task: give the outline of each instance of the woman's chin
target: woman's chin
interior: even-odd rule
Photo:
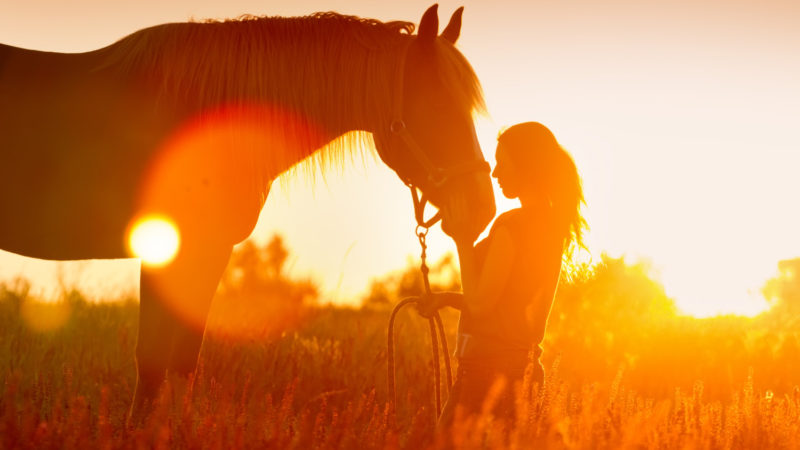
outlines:
[[[501,188],[501,191],[504,197],[508,199],[516,199],[518,196],[515,192],[506,190],[507,189]]]

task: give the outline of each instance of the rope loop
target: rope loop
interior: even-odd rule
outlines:
[[[446,384],[448,396],[452,386],[452,373],[447,342],[443,324],[439,314],[436,310],[432,317],[428,318],[431,338],[431,350],[434,375],[434,404],[437,420],[442,408],[440,361],[439,346],[441,346],[446,374]],[[394,344],[394,323],[397,313],[405,306],[411,303],[418,303],[422,300],[421,296],[407,297],[399,302],[392,311],[389,320],[388,329],[387,350],[388,368],[387,381],[389,396],[391,417],[394,422],[396,410],[396,398]],[[432,293],[429,280],[429,268],[426,263],[427,253],[427,246],[426,239],[431,225],[419,222],[415,229],[415,233],[418,238],[421,248],[421,263],[420,268],[424,284],[425,293],[429,295]],[[415,210],[417,206],[416,195],[415,197]],[[416,193],[412,187],[412,194]]]
[[[434,374],[434,410],[436,414],[433,420],[437,420],[442,408],[441,381],[439,354],[439,344],[441,346],[445,369],[447,394],[450,394],[452,386],[452,373],[447,342],[443,324],[439,313],[435,312],[429,320],[429,325],[431,336],[431,352],[433,359],[432,363]],[[394,322],[399,311],[406,305],[419,302],[420,297],[407,297],[398,303],[393,309],[389,320],[387,342],[387,383],[390,406],[390,421],[396,425],[396,412],[397,406],[395,372],[395,349]]]

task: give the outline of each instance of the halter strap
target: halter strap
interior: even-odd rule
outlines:
[[[410,39],[401,46],[400,56],[395,77],[395,83],[392,121],[389,128],[391,132],[402,140],[414,156],[421,164],[430,175],[438,170],[436,166],[418,144],[408,131],[405,123],[403,119],[403,106],[404,76],[408,49],[412,43]]]
[[[428,229],[440,220],[442,219],[442,212],[438,211],[434,216],[427,220],[424,217],[424,211],[428,201],[424,193],[420,199],[416,187],[410,184],[409,186],[411,192],[414,209],[414,213],[418,228]]]
[[[444,168],[437,166],[423,150],[414,138],[408,131],[403,116],[404,72],[408,49],[411,43],[410,39],[402,45],[395,80],[392,123],[390,123],[389,130],[402,141],[414,157],[423,167],[427,174],[428,180],[433,186],[438,188],[443,186],[453,178],[473,172],[487,172],[491,170],[489,165],[478,151],[478,158],[460,163]],[[411,191],[414,204],[415,216],[418,226],[427,229],[433,225],[441,219],[441,211],[437,212],[432,218],[426,221],[424,217],[424,210],[427,203],[427,199],[423,192],[421,199],[417,192],[417,186],[409,180],[403,180]]]

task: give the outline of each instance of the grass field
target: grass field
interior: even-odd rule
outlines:
[[[0,288],[0,448],[422,448],[442,445],[433,436],[432,376],[427,324],[410,309],[398,317],[398,421],[392,421],[387,404],[386,371],[386,327],[390,304],[373,302],[360,309],[313,306],[296,316],[291,327],[266,333],[232,334],[225,327],[215,327],[213,310],[196,377],[181,393],[166,388],[154,413],[142,428],[125,429],[124,422],[135,381],[134,352],[138,310],[136,302],[88,303],[74,292],[61,302],[44,304],[26,296],[24,289]],[[590,308],[591,321],[578,314],[570,298],[593,298],[610,315],[614,304],[607,292],[617,292],[618,303],[628,296],[608,281],[611,273],[628,288],[643,280],[635,267],[606,261],[606,267],[562,287],[545,342],[546,383],[518,394],[518,419],[510,432],[504,432],[487,416],[457,422],[452,439],[461,448],[797,448],[800,441],[800,394],[796,354],[797,334],[777,327],[775,317],[691,319],[640,307],[632,319],[651,331],[645,333],[617,316],[603,318]],[[456,317],[449,312],[444,318],[452,345]],[[615,339],[608,338],[609,322],[617,325]],[[656,300],[648,304],[657,309],[664,306]]]

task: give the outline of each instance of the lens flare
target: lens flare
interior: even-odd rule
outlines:
[[[56,331],[66,324],[71,315],[71,306],[67,303],[62,301],[51,303],[42,302],[26,298],[22,303],[20,309],[20,315],[27,326],[34,331],[43,333]]]
[[[180,247],[180,236],[177,227],[166,218],[158,216],[148,216],[138,221],[132,228],[129,239],[129,248],[133,255],[141,259],[144,264],[153,267],[158,267],[166,265],[174,259]]]

